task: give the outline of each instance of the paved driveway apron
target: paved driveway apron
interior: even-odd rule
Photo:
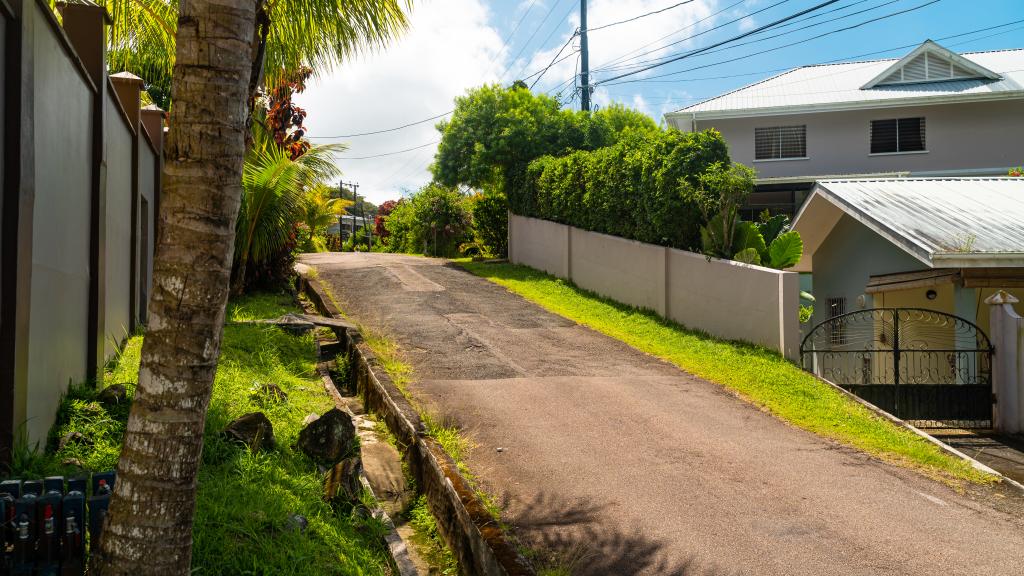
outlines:
[[[558,550],[583,574],[656,574],[1017,575],[1024,575],[1024,528],[1019,499],[986,491],[963,495],[914,473],[888,465],[789,426],[713,385],[616,341],[546,311],[496,285],[437,260],[384,254],[319,254],[302,258],[316,268],[348,315],[396,340],[417,375],[412,392],[435,410],[456,420],[477,445],[467,461],[486,489],[505,503],[516,532],[534,547]]]

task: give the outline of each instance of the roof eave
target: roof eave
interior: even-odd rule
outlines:
[[[998,267],[1017,268],[1024,267],[1024,252],[972,253],[961,253],[952,252],[948,253],[933,253],[931,259],[933,267],[938,268],[985,268]]]
[[[698,121],[806,114],[811,113],[830,112],[932,105],[1024,99],[1024,90],[1009,90],[974,94],[960,94],[911,98],[879,100],[866,100],[846,102],[771,107],[752,109],[751,108],[713,111],[689,111],[685,109],[664,114],[667,120],[678,118],[694,119]]]

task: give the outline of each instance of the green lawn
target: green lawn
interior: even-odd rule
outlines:
[[[275,317],[296,309],[289,295],[262,295],[243,298],[229,305],[220,358],[206,426],[195,521],[194,574],[309,574],[390,574],[388,559],[380,539],[384,527],[374,519],[363,520],[349,512],[335,512],[322,498],[322,476],[313,463],[292,448],[304,419],[311,411],[322,414],[334,406],[315,371],[315,348],[313,335],[293,336],[274,326],[236,324],[232,321]],[[107,409],[94,400],[95,391],[87,387],[74,387],[63,401],[52,436],[58,438],[71,431],[80,431],[94,442],[91,446],[75,445],[45,455],[20,452],[17,471],[24,476],[73,472],[60,462],[75,457],[90,471],[116,467],[128,408]],[[257,410],[265,412],[273,424],[278,449],[268,453],[252,453],[246,448],[225,440],[218,434],[231,419]],[[129,339],[116,363],[107,368],[106,383],[126,383],[130,394],[134,391],[142,342],[141,335]],[[252,395],[252,388],[263,383],[277,383],[288,395],[287,403],[266,405]],[[309,520],[305,534],[288,529],[288,517],[299,513]]]
[[[501,285],[548,310],[624,342],[639,350],[664,359],[691,373],[731,389],[747,400],[793,425],[856,448],[890,462],[914,468],[934,477],[953,483],[962,481],[993,482],[994,478],[975,469],[963,460],[949,456],[928,441],[879,417],[775,353],[753,345],[719,340],[664,319],[651,312],[639,310],[599,296],[532,268],[510,264],[491,264],[457,261],[465,270]]]

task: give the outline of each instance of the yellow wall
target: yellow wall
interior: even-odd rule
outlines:
[[[977,324],[987,336],[989,334],[990,320],[989,306],[985,304],[985,300],[999,290],[999,288],[980,288],[976,290],[978,294],[977,301]],[[1017,313],[1023,315],[1024,311],[1024,288],[1005,288],[1004,290],[1017,298],[1021,303],[1014,306]]]

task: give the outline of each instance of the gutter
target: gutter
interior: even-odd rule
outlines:
[[[1024,99],[1024,90],[964,95],[960,94],[952,95],[896,99],[866,100],[847,102],[811,104],[804,105],[738,109],[702,112],[682,110],[665,114],[666,119],[691,117],[695,123],[698,118],[705,120],[748,118],[768,116],[795,115],[814,113],[877,109],[887,109],[904,107],[1009,100]]]

